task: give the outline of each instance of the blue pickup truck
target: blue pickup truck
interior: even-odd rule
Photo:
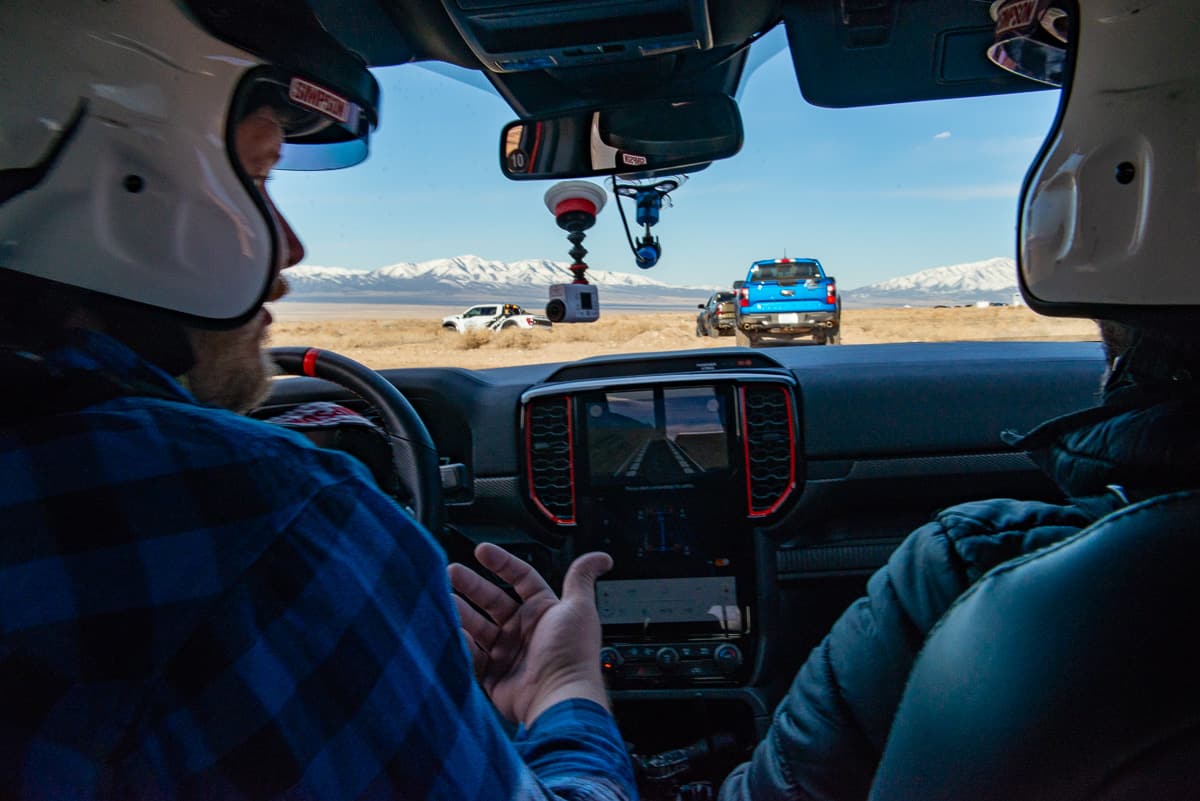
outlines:
[[[758,260],[752,263],[744,281],[737,282],[736,325],[737,344],[751,348],[770,341],[782,344],[809,337],[817,344],[837,344],[840,340],[841,304],[834,279],[826,275],[819,261],[812,258]]]

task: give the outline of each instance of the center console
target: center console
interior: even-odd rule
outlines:
[[[531,507],[551,531],[570,535],[575,553],[599,549],[612,555],[615,567],[597,583],[597,599],[603,630],[602,666],[612,689],[714,687],[735,687],[745,684],[753,673],[758,620],[758,588],[754,528],[782,511],[794,499],[803,480],[797,394],[791,376],[747,372],[708,376],[689,374],[575,382],[537,387],[521,398],[525,446],[525,491]]]

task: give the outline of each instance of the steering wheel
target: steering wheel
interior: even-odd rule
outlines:
[[[393,468],[407,497],[402,500],[417,520],[436,537],[441,534],[443,510],[438,454],[428,430],[410,403],[393,385],[372,369],[345,356],[321,349],[301,347],[275,347],[268,350],[269,355],[284,372],[293,375],[319,378],[338,384],[363,399],[376,410],[391,446]]]

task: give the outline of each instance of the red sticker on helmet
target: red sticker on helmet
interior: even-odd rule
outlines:
[[[1027,30],[1033,27],[1038,16],[1039,8],[1039,0],[1012,0],[1012,2],[999,4],[995,11],[996,33],[997,37],[1015,30]]]
[[[355,105],[343,98],[319,86],[298,78],[292,78],[289,87],[288,97],[293,102],[299,105],[319,112],[343,123],[349,122],[355,110]]]

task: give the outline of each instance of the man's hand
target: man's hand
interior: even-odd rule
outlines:
[[[570,698],[587,698],[608,707],[607,699],[599,665],[601,630],[593,592],[596,578],[611,569],[612,560],[607,554],[595,552],[578,557],[571,565],[565,577],[561,601],[542,577],[529,565],[496,545],[485,543],[478,546],[474,554],[481,564],[515,589],[521,601],[514,600],[499,587],[461,564],[452,564],[447,568],[452,586],[464,598],[454,597],[474,659],[479,679],[495,706],[507,718],[530,726],[542,712],[554,704]],[[483,615],[462,598],[484,611]]]

